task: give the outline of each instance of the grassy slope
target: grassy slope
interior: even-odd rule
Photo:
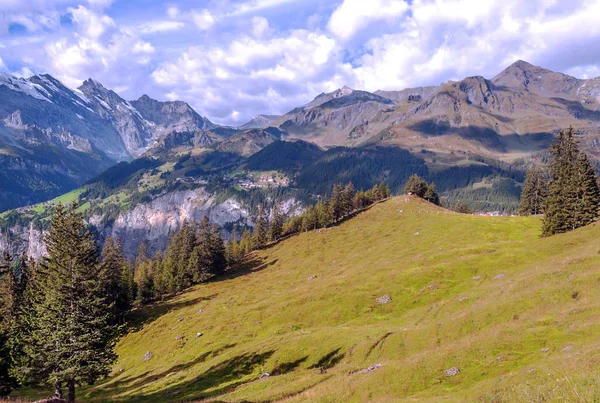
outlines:
[[[419,200],[399,196],[377,206],[338,227],[299,235],[251,256],[253,271],[198,287],[166,303],[147,310],[140,329],[124,337],[117,347],[120,359],[110,380],[82,393],[95,400],[174,401],[211,397],[219,401],[269,401],[274,400],[327,402],[350,401],[421,401],[432,402],[493,401],[526,401],[525,392],[570,400],[599,391],[600,378],[592,373],[600,366],[600,308],[598,225],[548,239],[539,239],[539,218],[478,217],[451,213]],[[383,367],[367,374],[348,374],[378,363]],[[393,302],[381,306],[374,299],[389,294]],[[460,374],[447,378],[443,370],[459,366]],[[257,380],[262,372],[280,373],[267,379]],[[152,359],[144,361],[145,352],[153,351]]]

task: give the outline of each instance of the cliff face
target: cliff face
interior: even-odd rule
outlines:
[[[141,243],[146,241],[151,253],[165,249],[170,235],[179,229],[184,220],[200,222],[207,215],[211,222],[223,228],[231,228],[232,224],[237,224],[241,227],[254,225],[251,212],[238,201],[233,199],[220,201],[213,195],[201,188],[193,190],[176,191],[157,196],[150,202],[137,205],[133,209],[118,216],[112,224],[102,224],[102,216],[92,216],[87,222],[96,229],[99,236],[99,241],[103,242],[107,237],[117,237],[122,241],[124,250],[127,257],[134,257]],[[0,233],[0,249],[15,254],[25,253],[36,259],[40,259],[46,251],[43,241],[45,232],[31,224],[24,226],[16,225]],[[289,199],[283,203],[283,211],[289,214],[295,214],[301,210],[300,203],[293,199]],[[225,237],[229,236],[229,231],[223,229],[221,234]]]

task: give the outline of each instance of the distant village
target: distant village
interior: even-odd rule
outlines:
[[[279,176],[275,174],[254,174],[250,173],[245,177],[238,179],[237,185],[245,189],[260,188],[283,187],[289,186],[290,182],[289,178],[283,176]]]

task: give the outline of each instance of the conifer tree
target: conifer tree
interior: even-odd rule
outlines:
[[[267,217],[265,212],[263,206],[259,206],[257,212],[255,225],[253,238],[254,248],[256,249],[260,249],[266,245],[268,237],[268,230]]]
[[[391,196],[391,194],[390,189],[388,185],[382,182],[382,183],[379,184],[379,193],[382,199],[385,199]]]
[[[544,206],[547,193],[547,182],[541,169],[535,167],[528,170],[527,173],[524,186],[521,195],[519,211],[519,214],[525,216],[542,214],[544,211]]]
[[[464,214],[471,214],[472,212],[471,208],[461,201],[458,201],[454,207],[454,211]]]
[[[225,245],[219,229],[217,225],[213,224],[210,235],[209,242],[209,248],[211,255],[211,269],[210,271],[213,276],[218,276],[222,274],[226,269],[227,265],[225,254]]]
[[[269,237],[270,241],[277,241],[280,239],[283,232],[283,226],[285,221],[285,217],[281,210],[280,204],[276,203],[273,208],[272,214],[272,218],[269,227]]]
[[[339,221],[344,215],[344,187],[340,184],[336,184],[334,187],[333,192],[331,196],[330,205],[331,214],[333,222]]]
[[[599,192],[597,177],[591,164],[586,154],[582,152],[579,153],[577,164],[578,189],[575,216],[575,225],[579,227],[587,225],[593,222],[598,216],[598,210],[600,202],[600,190]]]
[[[154,296],[155,290],[154,277],[154,273],[152,273],[152,261],[147,254],[147,244],[145,241],[140,244],[135,262],[134,279],[136,286],[136,300],[140,303],[144,303],[151,300]]]
[[[547,236],[572,230],[591,223],[598,216],[598,187],[595,174],[588,159],[579,149],[575,136],[573,128],[570,128],[566,131],[562,131],[550,148],[552,159],[549,166],[551,179],[549,183],[545,206],[545,215],[543,220],[542,235]]]
[[[355,189],[352,183],[350,181],[345,187],[342,192],[342,208],[343,216],[347,216],[351,214],[354,208]]]
[[[116,356],[113,350],[117,327],[110,324],[110,313],[105,309],[107,302],[103,294],[104,286],[99,275],[99,249],[83,222],[81,215],[77,213],[75,203],[67,211],[59,203],[51,222],[51,228],[45,239],[48,254],[34,276],[36,290],[32,308],[34,315],[23,348],[26,357],[20,364],[19,372],[21,379],[29,383],[55,386],[57,394],[61,395],[63,384],[68,390],[67,402],[75,402],[75,389],[77,385],[89,384],[108,374]]]
[[[405,187],[404,192],[407,194],[412,194],[421,198],[425,197],[428,187],[428,185],[424,179],[415,174],[413,174],[409,179]]]
[[[254,246],[252,234],[248,228],[245,228],[242,234],[240,241],[240,246],[239,244],[240,252],[244,255],[254,250]]]
[[[207,281],[214,275],[213,264],[213,252],[211,249],[213,235],[210,223],[208,218],[206,215],[200,223],[196,235],[195,245],[189,263],[190,269],[193,274],[193,283],[199,283]]]
[[[102,262],[100,271],[104,288],[104,293],[108,304],[112,310],[113,314],[113,323],[118,324],[123,324],[125,320],[125,316],[131,307],[133,296],[133,276],[125,258],[120,240],[109,237],[105,242],[104,248],[102,252]]]
[[[11,269],[11,258],[8,254],[4,254],[0,261],[0,397],[6,397],[16,385],[15,381],[10,374],[12,363],[10,351],[9,337],[13,320],[12,316],[14,287],[14,275]]]
[[[440,205],[440,200],[436,187],[434,183],[427,185],[427,189],[423,197],[423,199],[424,199],[436,205]]]

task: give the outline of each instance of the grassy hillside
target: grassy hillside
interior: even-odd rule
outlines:
[[[600,391],[600,320],[599,225],[593,225],[565,235],[539,239],[539,218],[505,217],[480,217],[456,214],[403,195],[380,204],[335,228],[302,234],[249,257],[245,268],[225,279],[197,287],[169,301],[147,309],[139,318],[138,327],[118,343],[119,360],[109,381],[83,391],[81,396],[93,401],[173,402],[201,400],[232,402],[259,402],[281,400],[286,402],[395,401],[427,402],[502,401],[597,401]],[[379,304],[376,299],[387,294],[392,299],[388,304]],[[461,372],[449,377],[443,372],[454,366]],[[368,373],[355,372],[377,364],[382,366]],[[273,376],[258,379],[266,371]]]

